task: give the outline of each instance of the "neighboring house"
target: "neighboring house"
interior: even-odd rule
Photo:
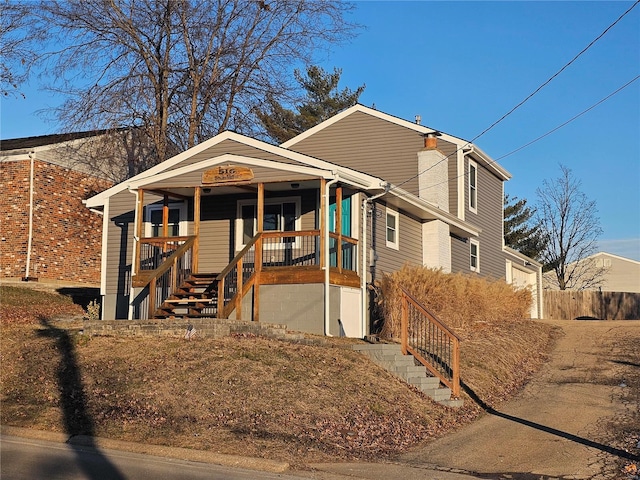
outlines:
[[[86,209],[82,202],[91,196],[110,187],[114,184],[79,160],[93,153],[91,146],[105,133],[93,131],[4,140],[0,141],[0,187],[3,191],[0,202],[0,278],[11,279],[70,282],[80,284],[98,284],[100,280],[102,221],[101,215]]]
[[[369,333],[369,286],[387,272],[392,272],[408,262],[452,272],[474,273],[531,287],[535,294],[532,316],[541,316],[540,265],[503,245],[503,184],[511,175],[477,147],[464,140],[357,104],[278,147],[231,132],[224,132],[156,166],[89,199],[86,206],[103,211],[102,307],[103,319],[132,319],[165,318],[174,316],[236,318],[287,324],[289,329],[324,334],[361,337]]]
[[[640,293],[640,262],[638,261],[615,255],[604,252],[599,252],[580,261],[582,265],[581,272],[585,272],[587,277],[594,275],[588,272],[599,272],[597,276],[601,279],[598,284],[585,289],[606,292],[615,292]],[[544,284],[545,288],[553,290],[558,290],[553,271],[545,273],[545,280]],[[575,264],[570,264],[570,268]]]

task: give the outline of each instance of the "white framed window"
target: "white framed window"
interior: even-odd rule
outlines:
[[[168,223],[168,237],[187,236],[187,208],[186,203],[170,203],[168,206],[169,210]],[[162,203],[156,203],[145,206],[145,238],[156,237],[163,237],[163,209],[164,207]]]
[[[265,199],[263,222],[263,227],[264,231],[295,231],[301,229],[301,202],[300,197],[281,197],[283,198]],[[236,231],[236,251],[241,250],[257,233],[257,200],[239,200],[237,204]]]
[[[399,216],[398,212],[391,210],[387,207],[386,214],[386,246],[398,250],[399,248]]]
[[[478,172],[477,164],[469,159],[468,176],[468,188],[469,206],[469,210],[474,213],[477,213],[477,200],[478,180],[477,176]]]
[[[479,252],[479,242],[474,239],[470,239],[470,270],[478,273],[480,269],[479,260],[480,253]]]

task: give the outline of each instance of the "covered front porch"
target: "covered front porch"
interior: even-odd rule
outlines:
[[[358,184],[321,169],[289,165],[286,170],[243,162],[238,158],[228,158],[224,165],[197,166],[159,178],[151,177],[131,185],[130,191],[136,195],[135,220],[129,317],[133,319],[190,318],[214,318],[291,323],[292,329],[303,323],[309,332],[363,337],[366,328],[363,295],[365,285],[359,271]]]

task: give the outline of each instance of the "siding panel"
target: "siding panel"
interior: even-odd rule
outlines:
[[[399,226],[398,230],[399,246],[399,251],[386,246],[386,207],[382,204],[376,204],[374,214],[373,231],[370,238],[373,238],[373,245],[371,245],[377,256],[377,260],[375,266],[375,276],[374,280],[378,280],[382,277],[383,273],[390,273],[398,270],[405,264],[422,265],[422,232],[421,223],[415,219],[399,211]]]
[[[213,158],[225,154],[230,154],[239,155],[267,160],[271,160],[283,163],[296,164],[297,162],[275,154],[250,146],[239,143],[233,140],[225,140],[203,151],[196,154],[173,166],[167,170],[172,170]]]
[[[479,244],[479,251],[480,275],[497,279],[505,277],[505,255],[502,249],[503,216],[502,180],[498,178],[479,162],[475,162],[477,166],[477,213],[472,212],[469,208],[468,175],[469,160],[465,157],[465,190],[464,194],[465,204],[465,217],[468,222],[480,226],[482,230],[478,238]],[[454,250],[453,245],[460,242],[452,238],[452,264],[456,264],[456,271],[469,272],[469,245],[465,244],[464,253],[458,244]]]
[[[355,113],[292,146],[293,150],[384,179],[395,184],[401,183],[417,174],[417,152],[423,147],[423,139],[418,133],[359,112]],[[402,186],[403,188],[418,196],[418,180],[414,178]]]

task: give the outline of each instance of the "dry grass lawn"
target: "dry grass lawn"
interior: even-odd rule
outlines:
[[[210,339],[84,337],[73,329],[81,324],[60,319],[83,314],[80,308],[59,295],[2,286],[0,290],[0,314],[2,329],[0,384],[2,395],[1,423],[7,425],[183,447],[282,460],[303,468],[305,463],[338,459],[387,460],[410,448],[430,440],[474,419],[483,411],[467,397],[461,409],[450,409],[437,404],[336,340],[331,346],[310,346],[250,336]],[[554,339],[550,326],[524,320],[507,322],[479,322],[459,331],[463,339],[461,356],[463,381],[485,402],[493,407],[513,395],[541,365]]]

